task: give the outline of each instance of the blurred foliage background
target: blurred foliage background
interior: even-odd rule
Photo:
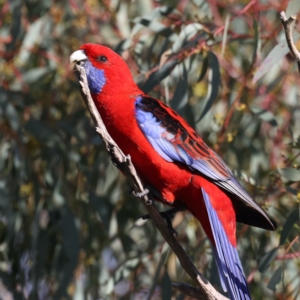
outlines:
[[[78,84],[69,62],[69,55],[86,42],[100,43],[114,48],[128,63],[140,87],[175,108],[203,137],[210,146],[222,156],[248,191],[278,222],[277,232],[269,232],[242,225],[238,225],[239,251],[253,299],[300,299],[299,201],[300,197],[300,107],[299,92],[300,80],[294,60],[288,52],[278,12],[287,9],[287,15],[298,13],[300,9],[298,0],[251,0],[193,0],[167,1],[74,0],[62,1],[34,0],[0,0],[0,255],[0,299],[187,299],[183,295],[171,288],[171,281],[191,283],[151,221],[141,222],[138,218],[145,213],[140,201],[129,195],[128,182],[111,163],[100,140],[96,134],[79,92]],[[209,242],[200,226],[188,212],[176,214],[173,224],[178,233],[178,238],[192,260],[217,289],[221,290]],[[300,28],[299,21],[295,28],[295,36],[299,37]]]

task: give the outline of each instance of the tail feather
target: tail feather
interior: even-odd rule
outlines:
[[[202,187],[202,192],[204,201],[207,211],[213,235],[215,243],[215,246],[213,246],[213,251],[216,261],[218,269],[220,279],[223,290],[228,292],[231,300],[249,300],[251,299],[247,284],[242,267],[236,248],[232,245],[228,239],[221,222],[218,217],[217,213],[212,206],[208,195]]]

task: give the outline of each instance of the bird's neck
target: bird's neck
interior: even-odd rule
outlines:
[[[135,85],[128,89],[123,88],[121,89],[117,87],[113,90],[105,87],[101,93],[97,95],[92,95],[95,103],[108,130],[112,128],[111,130],[115,130],[117,127],[120,130],[128,130],[135,125],[135,108],[134,104],[136,100],[139,96],[143,95],[143,92]]]

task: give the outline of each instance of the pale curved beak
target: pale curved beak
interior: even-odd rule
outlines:
[[[84,50],[78,50],[74,52],[73,52],[71,56],[70,57],[70,63],[75,64],[88,59],[86,55],[85,54]]]

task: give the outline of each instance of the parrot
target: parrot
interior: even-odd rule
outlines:
[[[108,47],[102,45],[88,43],[83,45],[70,56],[70,63],[82,66],[85,70],[89,89],[94,102],[110,135],[125,154],[129,154],[134,165],[144,185],[151,187],[156,191],[154,199],[173,207],[183,207],[190,212],[201,224],[211,243],[222,288],[229,296],[231,300],[246,300],[251,299],[241,262],[237,252],[236,229],[236,222],[238,222],[268,230],[276,230],[277,224],[251,197],[237,180],[225,162],[211,149],[207,145],[196,131],[179,115],[162,101],[152,98],[141,90],[134,80],[129,67],[123,58]]]

